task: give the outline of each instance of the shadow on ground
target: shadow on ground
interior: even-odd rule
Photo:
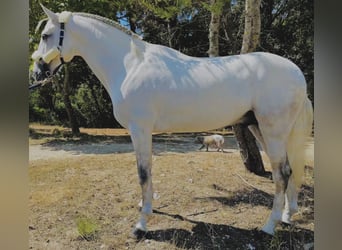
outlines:
[[[166,229],[149,231],[138,240],[148,240],[160,242],[166,242],[178,248],[185,249],[277,249],[313,249],[314,235],[314,231],[298,227],[296,224],[292,225],[281,223],[277,228],[275,235],[271,236],[264,233],[258,229],[248,229],[240,228],[223,224],[216,224],[193,220],[178,214],[173,214],[156,209],[152,210],[155,215],[171,217],[172,219],[192,223],[193,227],[189,230],[178,228],[170,228]],[[261,190],[246,190],[244,189],[228,197],[211,197],[195,198],[196,200],[209,201],[217,201],[227,206],[234,206],[243,203],[250,204],[253,206],[264,206],[271,209],[272,205],[273,196]],[[299,203],[302,204],[313,199],[313,188],[304,185],[299,195]],[[313,206],[311,203],[308,205]]]
[[[249,190],[245,189],[230,196],[226,196],[204,197],[197,197],[193,198],[196,200],[209,201],[207,202],[213,201],[217,201],[223,205],[233,207],[237,205],[242,203],[249,204],[253,206],[262,206],[266,207],[270,209],[272,208],[273,195],[271,195],[261,190],[256,190],[258,189]]]
[[[173,228],[162,230],[149,231],[143,238],[160,242],[166,242],[182,249],[303,249],[303,245],[314,242],[314,232],[310,230],[284,225],[279,229],[273,237],[262,232],[257,229],[248,230],[227,225],[207,223],[188,219],[176,214],[171,214],[163,212],[157,210],[153,210],[154,213],[159,215],[168,216],[178,220],[186,221],[194,224],[193,228],[189,230]]]

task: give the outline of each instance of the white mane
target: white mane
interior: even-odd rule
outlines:
[[[75,12],[72,14],[85,17],[100,21],[111,26],[120,30],[134,38],[141,40],[143,38],[130,30],[123,26],[119,23],[115,21],[108,18],[93,14],[79,12]]]

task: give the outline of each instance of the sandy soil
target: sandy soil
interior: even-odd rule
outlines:
[[[29,145],[29,160],[31,161],[43,159],[49,159],[65,157],[75,157],[83,155],[106,154],[129,152],[133,152],[133,147],[131,142],[128,138],[126,143],[118,143],[111,141],[102,141],[94,143],[82,143],[66,142],[62,144],[53,144],[45,143],[47,144]],[[168,135],[154,135],[153,140],[153,149],[155,153],[164,151],[177,152],[198,151],[200,145],[195,142],[194,135],[188,134],[190,135],[183,134],[185,135],[174,136],[171,140]],[[230,133],[225,135],[224,152],[234,152],[238,150],[237,142],[234,136]],[[307,141],[306,150],[307,159],[314,162],[314,140],[311,136]],[[128,136],[127,130],[111,130],[114,132],[103,132],[102,135],[115,135]],[[89,129],[84,131],[92,132],[100,130]],[[210,149],[214,151],[216,149]]]
[[[129,152],[133,152],[133,147],[131,142],[123,143],[119,143],[104,141],[106,142],[86,143],[81,143],[77,144],[70,142],[63,143],[58,145],[54,144],[30,145],[29,150],[29,160],[31,161],[45,159],[49,159],[65,157],[76,157],[84,155],[102,155]],[[195,143],[193,137],[186,136],[169,140],[159,136],[155,136],[153,144],[153,152],[156,154],[163,152],[181,152],[198,151],[200,144]],[[232,152],[237,151],[236,141],[233,136],[226,136],[224,147],[225,152]],[[217,150],[211,148],[211,152]],[[201,150],[205,152],[205,149]]]

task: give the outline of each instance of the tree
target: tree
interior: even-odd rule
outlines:
[[[240,53],[242,54],[247,53],[254,52],[259,44],[260,34],[261,23],[260,12],[260,1],[262,0],[246,0],[245,5],[245,26],[242,45],[241,51]]]
[[[209,48],[208,53],[209,57],[215,57],[219,56],[219,38],[220,22],[220,18],[222,13],[222,9],[225,1],[223,0],[211,0],[210,3],[211,3],[210,8],[211,14],[211,18],[209,28]]]
[[[69,73],[69,69],[68,64],[66,64],[62,67],[64,67],[64,71],[63,88],[63,98],[68,117],[69,123],[70,128],[71,126],[72,134],[75,135],[79,135],[80,133],[80,131],[78,123],[74,114],[74,110],[73,110],[70,99],[70,89],[69,85],[70,85]]]
[[[256,174],[261,175],[265,174],[265,171],[261,155],[253,135],[250,131],[247,126],[241,124],[237,124],[233,126],[234,132],[239,145],[240,153],[244,164],[247,169],[252,172]],[[245,5],[245,26],[242,45],[241,54],[252,52],[256,49],[259,43],[261,22],[260,17],[260,0],[246,0]]]

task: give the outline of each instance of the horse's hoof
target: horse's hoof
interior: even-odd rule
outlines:
[[[137,240],[140,240],[144,238],[147,233],[147,232],[137,228],[136,228],[132,231],[131,236],[131,237]]]
[[[263,231],[264,230],[254,229],[253,232],[253,236],[255,239],[262,240],[272,237],[272,235],[270,235],[270,234]]]
[[[288,221],[282,220],[280,223],[281,226],[284,227],[289,227],[293,225],[294,224],[290,221]]]
[[[285,212],[282,216],[281,223],[290,224],[288,225],[292,224],[291,217],[291,216],[286,213]]]
[[[272,230],[269,228],[265,226],[259,231],[261,232],[268,235],[273,236],[274,236],[274,232],[273,228]]]

